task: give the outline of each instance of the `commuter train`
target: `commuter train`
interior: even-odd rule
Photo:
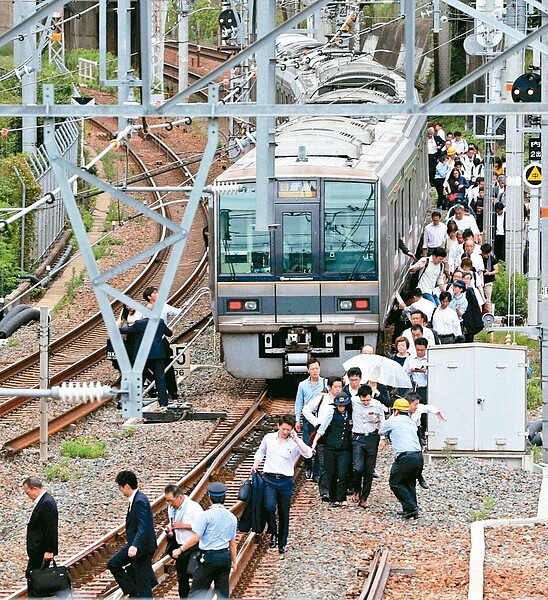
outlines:
[[[323,375],[341,373],[341,365],[367,343],[375,345],[393,305],[395,291],[402,287],[410,259],[398,250],[400,239],[413,250],[419,243],[429,203],[425,118],[413,116],[369,117],[367,103],[390,104],[402,102],[405,97],[405,79],[364,55],[325,49],[325,45],[307,36],[291,34],[278,39],[277,94],[280,102],[302,102],[319,104],[363,103],[363,118],[316,116],[296,118],[281,123],[276,130],[274,199],[275,225],[269,232],[256,231],[256,151],[245,153],[217,179],[217,184],[240,184],[238,193],[216,191],[210,209],[210,281],[216,326],[221,335],[226,368],[234,377],[280,379],[292,373],[305,373],[307,357],[320,357]]]

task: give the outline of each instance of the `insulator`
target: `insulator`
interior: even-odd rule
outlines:
[[[52,387],[52,397],[68,401],[78,401],[83,403],[94,402],[98,402],[113,395],[110,387],[97,382],[64,382],[59,386]]]
[[[241,184],[233,182],[220,182],[211,186],[207,186],[207,190],[213,193],[217,192],[226,194],[231,193],[235,194],[243,190],[243,186]]]

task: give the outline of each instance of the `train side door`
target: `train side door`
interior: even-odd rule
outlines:
[[[319,202],[296,203],[278,200],[275,207],[276,227],[274,234],[274,265],[276,297],[276,322],[295,324],[296,315],[304,323],[318,322],[320,318],[320,267]]]

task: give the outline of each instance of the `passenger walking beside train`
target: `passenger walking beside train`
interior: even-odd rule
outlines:
[[[264,459],[263,478],[265,486],[264,495],[265,509],[267,513],[268,529],[271,535],[270,544],[271,549],[278,546],[279,553],[283,555],[286,551],[289,529],[289,516],[293,487],[294,465],[299,455],[305,458],[312,458],[312,449],[299,438],[295,429],[296,421],[293,414],[285,414],[278,419],[278,431],[265,435],[255,455],[252,472],[256,472]]]
[[[410,315],[411,327],[405,330],[401,335],[409,341],[409,354],[414,357],[415,353],[414,345],[415,341],[417,328],[413,326],[421,326],[421,335],[417,337],[425,337],[430,345],[435,345],[436,343],[435,337],[433,331],[427,326],[428,320],[425,314],[421,311],[416,311]]]
[[[437,210],[444,210],[447,208],[446,203],[446,197],[444,189],[445,181],[451,170],[453,162],[450,156],[446,154],[442,154],[438,160],[436,167],[434,178],[434,184],[437,194]]]
[[[445,248],[440,247],[435,249],[430,257],[422,257],[416,263],[410,267],[410,273],[420,271],[417,287],[421,289],[425,298],[432,301],[437,305],[437,301],[433,294],[434,290],[442,280],[442,275],[444,267],[443,262],[447,255]]]
[[[426,320],[430,321],[433,312],[435,308],[435,304],[431,301],[425,298],[424,297],[421,288],[415,288],[409,295],[406,301],[411,303],[407,306],[404,304],[400,306],[408,316],[417,312],[421,312],[426,316]]]
[[[409,402],[404,399],[397,399],[394,404],[392,416],[383,422],[380,428],[380,434],[389,437],[395,457],[390,473],[389,484],[392,491],[401,504],[402,510],[399,514],[406,519],[417,518],[419,510],[416,492],[416,484],[417,478],[423,467],[424,463],[421,446],[417,433],[417,427],[411,418],[409,411]]]
[[[468,302],[465,294],[466,284],[460,279],[458,279],[453,282],[452,286],[453,296],[450,302],[450,308],[456,312],[459,319],[462,323],[462,318],[468,306]]]
[[[427,366],[427,358],[426,353],[428,345],[428,341],[423,337],[415,340],[415,351],[416,355],[407,358],[403,366],[411,380],[414,390],[420,396],[422,404],[427,404],[427,387],[428,383]]]
[[[309,439],[309,445],[311,445],[318,429],[332,411],[334,398],[343,391],[343,379],[339,376],[332,376],[327,381],[326,387],[328,391],[321,393],[303,408],[303,416],[313,427],[311,435]],[[328,501],[329,491],[325,474],[324,453],[324,447],[323,442],[316,448],[315,458],[318,471],[317,478],[314,476],[314,481],[318,483],[318,489],[320,497],[325,501]]]
[[[474,218],[470,215],[465,215],[465,211],[463,205],[457,204],[454,209],[454,212],[451,218],[457,225],[458,229],[464,232],[466,229],[470,229],[472,231],[474,242],[478,243],[479,237],[479,230],[476,222]]]
[[[180,598],[188,598],[190,586],[188,571],[189,560],[192,552],[198,549],[198,545],[196,544],[183,552],[180,548],[193,534],[198,517],[203,513],[202,507],[196,502],[192,500],[176,485],[167,485],[164,490],[165,499],[168,506],[168,512],[169,524],[166,530],[168,542],[166,552],[175,560],[178,582],[178,592]]]
[[[429,127],[427,130],[427,147],[429,170],[429,180],[431,185],[434,185],[434,181],[437,161],[440,152],[444,145],[444,139],[435,135],[435,131],[433,127]]]
[[[312,357],[308,359],[306,364],[309,377],[299,383],[296,395],[295,406],[296,429],[299,433],[302,431],[304,442],[309,445],[314,426],[303,416],[303,407],[316,398],[323,392],[327,392],[327,382],[324,377],[320,377],[321,366],[320,361],[316,358]],[[319,469],[316,458],[305,461],[307,479],[319,479]]]
[[[224,507],[227,486],[220,482],[212,482],[206,487],[212,503],[210,507],[198,516],[193,526],[194,531],[174,554],[184,553],[198,544],[200,551],[200,558],[196,569],[193,574],[189,597],[202,599],[211,598],[211,584],[213,583],[217,598],[229,598],[229,577],[231,569],[236,567],[237,559],[237,545],[236,541],[237,527],[237,517]]]
[[[432,320],[432,327],[437,333],[440,340],[441,344],[453,344],[456,338],[462,335],[462,332],[459,318],[456,311],[449,306],[453,296],[448,292],[442,292],[440,295],[440,305],[434,313]]]
[[[344,393],[339,393],[330,404],[331,409],[326,418],[320,425],[312,444],[312,450],[315,451],[320,439],[324,447],[324,462],[326,482],[328,490],[329,501],[333,507],[347,506],[346,497],[349,486],[352,469],[352,428],[353,424],[352,413],[352,402],[350,396]]]
[[[454,131],[453,136],[452,145],[456,150],[460,157],[461,156],[467,153],[468,147],[468,143],[465,138],[462,137],[462,133],[459,131]]]
[[[431,219],[431,223],[425,226],[423,237],[423,246],[422,250],[423,256],[431,256],[436,248],[445,246],[445,241],[447,238],[447,227],[441,220],[441,213],[437,210],[432,212]]]
[[[491,311],[491,304],[493,285],[495,279],[499,271],[498,262],[499,262],[496,257],[492,252],[492,246],[488,243],[484,243],[481,247],[481,255],[484,266],[484,293],[487,306],[487,310]]]
[[[126,544],[112,556],[106,565],[123,592],[131,597],[144,598],[152,598],[152,589],[157,583],[151,563],[153,555],[157,547],[153,517],[150,503],[146,495],[139,490],[136,475],[131,471],[126,470],[118,473],[115,480],[122,495],[128,499],[128,509],[126,519]]]
[[[352,393],[351,397],[352,403],[352,451],[353,485],[354,493],[351,500],[363,508],[366,508],[372,485],[372,481],[375,475],[375,469],[378,450],[384,448],[384,436],[379,436],[379,428],[384,419],[384,408],[378,400],[372,399],[372,391],[369,385],[361,385],[356,394]]]

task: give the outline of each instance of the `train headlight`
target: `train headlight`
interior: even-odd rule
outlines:
[[[370,311],[370,302],[369,298],[355,298],[353,299],[338,299],[338,310],[343,311]]]
[[[257,312],[259,308],[259,304],[258,300],[254,299],[247,300],[237,299],[231,299],[227,301],[227,310],[230,312]]]

